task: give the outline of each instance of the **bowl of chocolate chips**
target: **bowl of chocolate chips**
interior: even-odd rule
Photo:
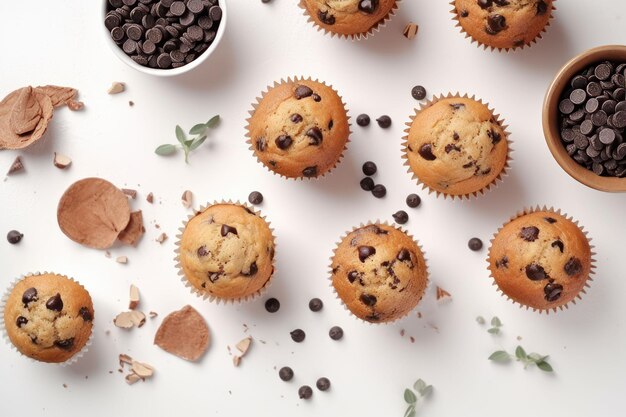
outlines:
[[[591,49],[573,58],[559,71],[547,92],[543,108],[543,128],[548,147],[559,165],[572,177],[582,183],[597,190],[612,192],[626,192],[626,45],[609,45]]]
[[[222,39],[226,22],[226,0],[103,0],[102,19],[106,38],[116,56],[131,67],[148,74],[160,76],[172,76],[187,72],[198,66],[212,54]]]

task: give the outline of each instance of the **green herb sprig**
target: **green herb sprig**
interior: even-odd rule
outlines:
[[[419,399],[423,399],[431,395],[433,391],[433,386],[428,384],[424,381],[422,379],[418,379],[414,384],[413,389],[406,388],[404,392],[404,400],[408,405],[403,417],[414,417],[416,414],[416,407]]]
[[[216,115],[207,122],[194,125],[189,131],[189,135],[194,135],[195,137],[188,139],[182,128],[178,124],[176,127],[175,132],[179,145],[169,144],[165,144],[158,146],[155,150],[155,154],[162,156],[174,155],[180,147],[184,152],[185,158],[185,162],[188,163],[190,152],[195,150],[203,144],[207,138],[209,129],[214,128],[220,122],[220,116]]]
[[[518,345],[515,350],[515,355],[511,354],[506,351],[502,350],[497,351],[491,354],[488,359],[500,363],[507,363],[514,359],[524,365],[524,369],[531,365],[536,365],[541,370],[545,372],[553,372],[553,368],[547,361],[549,355],[541,355],[537,353],[533,353],[527,354],[523,347]]]
[[[498,335],[500,334],[500,328],[502,327],[502,323],[498,317],[494,316],[491,320],[491,325],[492,327],[488,329],[488,333]]]

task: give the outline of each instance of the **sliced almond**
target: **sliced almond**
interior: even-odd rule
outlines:
[[[154,199],[153,193],[151,192],[147,195],[146,200],[147,202],[151,204],[153,203]]]
[[[252,339],[251,337],[246,337],[236,344],[236,348],[241,352],[242,357],[246,354],[249,349],[251,345]]]
[[[133,199],[135,199],[137,195],[137,191],[133,189],[121,188],[122,192],[127,196]]]
[[[238,367],[241,361],[241,356],[233,356],[233,365],[236,367]]]
[[[128,259],[127,256],[120,256],[116,258],[116,262],[122,264],[126,264],[128,263]]]
[[[81,101],[71,100],[67,102],[67,104],[68,108],[73,111],[79,111],[83,109],[84,107],[84,103]]]
[[[119,328],[130,329],[136,326],[139,327],[143,326],[146,320],[145,314],[139,311],[133,311],[123,312],[117,315],[114,320],[114,325]]]
[[[132,365],[132,372],[137,375],[143,379],[152,377],[152,376],[154,372],[154,368],[151,366],[147,364],[136,361],[133,360]]]
[[[191,208],[193,200],[193,195],[191,191],[190,190],[186,190],[182,195],[181,199],[182,201],[183,206],[188,209]]]
[[[120,354],[119,357],[119,363],[121,368],[125,367],[124,366],[124,364],[128,364],[131,365],[133,360],[132,359],[129,355],[124,354]]]
[[[54,158],[53,162],[56,167],[60,169],[64,169],[71,165],[72,161],[68,156],[55,152],[54,154]]]
[[[139,290],[136,286],[131,284],[130,289],[130,294],[129,309],[132,310],[136,309],[140,301]]]
[[[132,373],[127,375],[126,375],[125,379],[127,383],[127,384],[132,385],[137,382],[141,380],[142,378],[136,374]]]
[[[11,175],[23,170],[24,169],[24,165],[23,164],[20,156],[17,156],[16,158],[10,167],[7,173],[7,175]]]
[[[445,290],[438,286],[436,288],[436,299],[439,300],[451,297],[451,294]]]
[[[157,242],[162,244],[168,237],[166,233],[161,233],[157,239],[156,240]]]
[[[403,32],[403,34],[407,39],[411,40],[415,38],[418,32],[418,25],[415,25],[417,24],[410,22],[412,23],[407,24]]]
[[[125,89],[125,84],[121,82],[113,82],[111,86],[108,90],[107,93],[111,95],[113,94],[117,94],[122,93]]]

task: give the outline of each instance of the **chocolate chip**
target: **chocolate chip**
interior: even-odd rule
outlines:
[[[475,238],[471,238],[468,242],[468,245],[469,249],[473,251],[477,251],[481,250],[483,246],[483,242],[478,238],[474,237]]]
[[[298,85],[295,90],[295,97],[299,100],[310,96],[313,94],[313,90],[307,86],[305,85]]]
[[[536,5],[536,15],[541,15],[545,14],[548,10],[548,6],[547,3],[543,0],[539,0]]]
[[[203,257],[208,255],[210,253],[206,250],[206,246],[202,245],[204,246],[200,246],[197,250],[197,256],[199,257]]]
[[[299,388],[298,393],[300,399],[309,399],[312,397],[313,393],[312,389],[310,386],[304,385]]]
[[[235,227],[232,227],[225,224],[224,223],[221,227],[221,231],[220,232],[222,237],[226,237],[229,233],[230,234],[238,235],[237,230]]]
[[[286,366],[279,369],[279,377],[281,380],[286,382],[289,381],[293,378],[294,374],[293,370],[289,367]]]
[[[256,148],[257,150],[262,152],[266,150],[267,144],[266,139],[262,137],[256,140]]]
[[[334,25],[336,20],[334,16],[327,10],[325,11],[319,10],[318,13],[318,17],[321,22],[327,25]]]
[[[302,172],[303,176],[306,177],[316,177],[317,175],[317,166],[312,166],[305,168]]]
[[[274,313],[278,311],[280,308],[280,303],[278,299],[274,298],[268,298],[265,303],[265,307],[266,311],[270,313]]]
[[[333,326],[329,331],[329,337],[333,340],[337,341],[343,338],[344,333],[342,328],[338,326]]]
[[[18,316],[18,317],[16,320],[16,324],[18,328],[20,328],[28,323],[28,319],[22,316]]]
[[[383,115],[376,119],[377,122],[380,127],[385,129],[390,127],[392,123],[392,121],[390,117],[386,115]]]
[[[561,295],[563,290],[563,286],[559,284],[552,283],[548,283],[544,288],[545,299],[550,302],[553,302],[560,298]]]
[[[314,146],[318,146],[322,143],[323,137],[322,131],[317,127],[312,127],[306,132],[306,136],[310,138],[309,143],[309,144]]]
[[[316,387],[321,391],[326,391],[330,388],[331,384],[329,379],[325,377],[320,377],[316,382]]]
[[[358,125],[362,127],[368,126],[370,123],[370,117],[366,114],[362,114],[358,115],[356,120],[357,124]]]
[[[414,86],[411,91],[411,94],[414,99],[419,100],[424,100],[427,94],[426,90],[423,86],[419,85],[418,86]]]
[[[558,240],[556,240],[552,242],[551,247],[558,247],[561,253],[563,253],[564,249],[564,245],[562,241]]]
[[[258,271],[258,267],[256,263],[256,261],[255,261],[251,263],[247,271],[240,273],[244,276],[251,276],[255,275]]]
[[[254,205],[258,205],[262,203],[263,201],[263,194],[257,191],[254,191],[249,194],[248,199],[249,203]]]
[[[38,301],[38,293],[36,289],[37,288],[29,288],[23,293],[22,298],[22,302],[25,308],[26,307],[27,307],[30,302],[33,302]]]
[[[436,159],[436,157],[433,153],[432,144],[428,143],[424,143],[419,149],[418,152],[421,157],[426,160],[431,161]]]
[[[486,9],[492,6],[493,2],[492,0],[478,0],[477,3],[482,9]]]
[[[374,180],[373,179],[369,177],[364,177],[360,182],[360,187],[365,191],[372,191],[375,186]]]
[[[352,270],[354,271],[350,271],[347,275],[347,277],[350,283],[355,283],[353,282],[357,279],[360,279],[360,274],[356,271]]]
[[[396,257],[396,259],[402,262],[407,261],[411,261],[411,255],[409,250],[404,248],[400,250]]]
[[[370,246],[359,246],[358,249],[358,253],[359,259],[363,264],[367,258],[375,254],[376,253],[376,249],[374,247]]]
[[[169,11],[172,15],[177,16],[181,16],[185,13],[186,9],[185,3],[182,1],[176,1],[171,4]]]
[[[379,0],[360,0],[359,2],[358,9],[363,12],[368,14],[372,14],[375,13],[379,5]]]
[[[74,338],[70,338],[68,339],[60,340],[54,342],[54,345],[61,349],[66,350],[70,350],[73,348],[74,344]]]
[[[385,197],[387,191],[385,186],[381,184],[376,184],[371,191],[375,198],[381,198]]]
[[[421,203],[421,198],[416,194],[409,194],[406,199],[406,203],[410,208],[414,208],[418,207]]]
[[[584,103],[587,97],[585,90],[581,89],[574,89],[570,94],[570,99],[573,104],[578,105]]]
[[[292,122],[297,124],[303,121],[303,118],[300,114],[296,113],[295,113],[290,116],[291,123]]]
[[[218,21],[222,19],[223,12],[220,6],[215,5],[209,8],[209,17],[214,21]]]
[[[290,335],[291,337],[294,342],[298,343],[303,342],[306,336],[304,331],[300,329],[296,329],[292,331],[291,330]]]
[[[309,301],[309,307],[311,311],[315,312],[319,312],[323,307],[323,301],[318,298],[314,298]]]
[[[580,260],[576,258],[572,257],[567,262],[564,267],[564,270],[568,276],[574,276],[582,272],[582,264]]]
[[[497,268],[508,268],[508,264],[509,260],[507,256],[503,256],[500,260],[496,260],[495,264]]]
[[[460,17],[465,18],[469,16],[469,12],[465,9],[460,12]]]
[[[368,176],[370,176],[374,175],[377,171],[377,167],[375,163],[371,161],[368,161],[363,164],[362,169],[363,173]]]
[[[55,311],[59,312],[62,311],[64,305],[61,297],[59,293],[57,293],[57,294],[48,299],[46,303],[46,308],[49,310]]]
[[[528,226],[530,227],[522,227],[522,228],[519,234],[519,237],[528,242],[532,242],[536,240],[538,238],[539,234],[539,230],[537,227],[533,226]]]
[[[535,263],[530,263],[532,264],[527,265],[525,269],[526,275],[529,279],[533,280],[533,281],[546,279],[548,277],[543,267]]]
[[[551,217],[545,217],[544,220],[549,223],[552,224],[556,223],[557,221],[557,220]]]
[[[569,99],[563,99],[559,104],[559,109],[562,114],[566,114],[567,115],[573,112],[575,108],[575,107],[571,100]]]
[[[490,14],[487,19],[487,23],[486,32],[491,35],[495,35],[506,28],[506,18],[499,14]]]
[[[409,218],[407,212],[403,210],[400,210],[395,213],[391,216],[393,217],[395,222],[399,224],[404,224],[408,222]]]
[[[85,321],[91,321],[93,320],[93,316],[89,308],[85,307],[81,307],[78,313],[81,318]]]
[[[280,135],[275,139],[275,143],[278,148],[282,150],[286,150],[287,149],[292,145],[293,141],[293,139],[288,135]]]
[[[372,307],[377,303],[377,299],[376,296],[370,294],[364,293],[360,295],[360,301],[367,306]]]
[[[453,144],[447,144],[444,149],[446,153],[449,153],[453,151],[461,151],[461,148]]]
[[[7,233],[7,241],[11,244],[15,244],[19,243],[22,239],[24,235],[18,231],[16,230],[12,230]]]

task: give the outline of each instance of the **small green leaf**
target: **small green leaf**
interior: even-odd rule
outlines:
[[[522,347],[518,345],[515,351],[515,353],[516,357],[520,360],[526,361],[528,358],[528,357],[525,351]]]
[[[417,400],[417,398],[413,391],[412,391],[409,389],[405,389],[404,394],[404,400],[409,404],[415,404]]]
[[[192,151],[198,148],[206,140],[207,136],[205,135],[202,136],[197,138],[196,138],[193,140],[189,147],[189,150]]]
[[[177,125],[175,130],[177,139],[181,145],[184,145],[186,140],[186,136],[184,132],[180,126],[178,125]]]
[[[169,144],[163,144],[165,145],[161,145],[154,150],[157,155],[164,156],[170,155],[176,152],[176,146]]]
[[[414,384],[414,389],[421,394],[423,390],[427,385],[422,379],[418,379]]]
[[[495,327],[488,329],[488,333],[493,334],[498,334],[500,333],[500,329],[498,327]]]
[[[220,121],[220,117],[221,116],[217,115],[213,117],[206,123],[206,127],[208,128],[212,128],[216,126],[219,122]]]
[[[488,359],[493,361],[495,362],[499,362],[503,363],[504,362],[508,362],[511,358],[509,354],[505,351],[496,351],[490,355]]]
[[[544,360],[537,363],[537,367],[543,371],[546,372],[553,372],[553,368],[552,367],[549,363]]]
[[[502,324],[500,320],[497,316],[494,316],[491,321],[491,325],[495,327],[501,327],[502,325]]]
[[[404,417],[414,417],[416,413],[415,410],[415,405],[412,404],[408,406],[405,412]]]
[[[189,134],[194,135],[199,135],[204,133],[207,128],[208,128],[206,124],[202,123],[198,124],[197,124],[194,126],[189,130]]]
[[[484,325],[486,321],[485,320],[482,316],[478,316],[476,319],[476,322],[481,325]]]
[[[427,397],[431,395],[433,391],[433,387],[432,385],[428,385],[419,393],[423,396],[421,397]]]
[[[544,356],[537,353],[532,353],[528,355],[529,360],[535,363],[538,363],[543,361],[549,356]]]
[[[195,140],[193,139],[188,139],[190,140],[185,140],[183,146],[187,148],[189,148],[193,142]]]

